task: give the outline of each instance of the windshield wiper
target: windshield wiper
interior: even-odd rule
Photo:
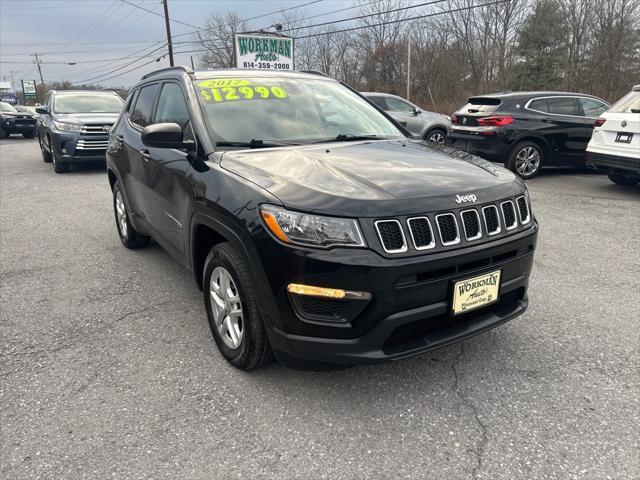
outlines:
[[[341,133],[335,137],[312,142],[315,143],[323,143],[345,141],[373,140],[384,139],[388,138],[388,137],[371,134],[359,135],[347,133]]]
[[[227,147],[237,147],[260,148],[264,148],[282,146],[295,146],[300,144],[276,139],[262,140],[264,139],[255,139],[255,138],[247,142],[234,142],[224,141],[216,142],[214,146]]]

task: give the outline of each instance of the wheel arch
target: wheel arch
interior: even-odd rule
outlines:
[[[518,145],[523,142],[531,142],[536,144],[542,149],[543,159],[542,158],[543,163],[548,159],[549,149],[549,145],[547,141],[542,137],[537,136],[533,135],[526,135],[514,141],[510,153],[510,157],[513,155]]]
[[[258,304],[264,319],[271,325],[280,325],[278,310],[265,272],[257,250],[248,232],[240,232],[230,226],[228,221],[223,218],[219,218],[200,212],[195,212],[191,219],[189,244],[190,250],[191,267],[198,289],[203,290],[202,280],[205,260],[211,248],[217,244],[224,242],[230,242],[245,259],[254,282],[254,288],[258,296]],[[270,333],[270,327],[266,330]]]
[[[435,124],[433,125],[429,125],[424,131],[422,136],[423,140],[427,140],[428,136],[435,130],[441,130],[445,133],[445,137],[447,135],[448,131],[448,127],[442,124]]]

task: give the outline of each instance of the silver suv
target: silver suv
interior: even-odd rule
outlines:
[[[450,120],[447,116],[437,113],[424,110],[412,103],[400,97],[390,94],[371,92],[360,92],[366,97],[386,112],[413,134],[429,142],[440,144],[444,144],[448,129],[450,125]]]

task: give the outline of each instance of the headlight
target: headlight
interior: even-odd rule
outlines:
[[[83,128],[81,124],[69,123],[54,121],[53,122],[53,123],[56,129],[66,131],[79,131]]]
[[[321,216],[290,211],[283,208],[264,204],[260,209],[262,218],[270,231],[279,239],[284,242],[317,247],[342,246],[361,247],[365,245],[357,220],[351,219]]]

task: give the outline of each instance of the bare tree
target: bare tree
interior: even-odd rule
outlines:
[[[201,65],[208,68],[226,68],[234,66],[234,57],[233,34],[239,32],[248,31],[249,27],[247,23],[241,19],[237,13],[233,12],[228,12],[223,15],[215,14],[210,16],[205,22],[204,29],[194,33],[194,41],[206,50],[199,57]]]

